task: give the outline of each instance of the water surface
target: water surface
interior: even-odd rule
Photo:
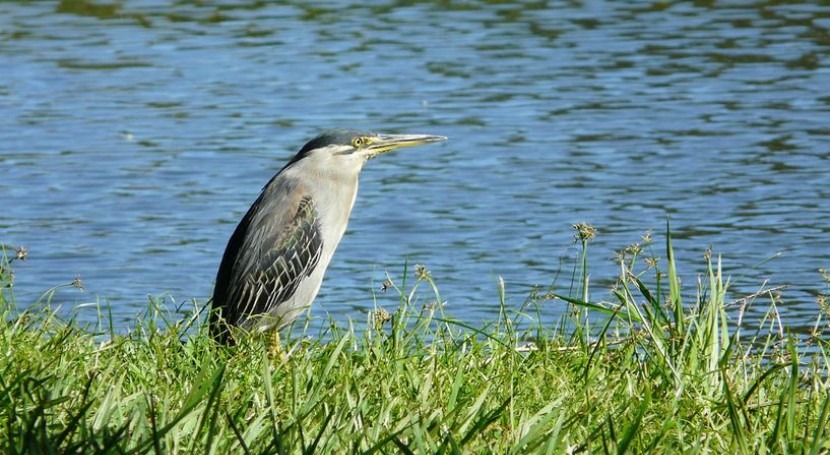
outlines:
[[[69,306],[98,300],[111,302],[116,322],[124,327],[145,307],[146,295],[167,292],[177,301],[208,298],[226,240],[264,183],[310,138],[330,126],[447,135],[448,143],[398,152],[368,163],[350,226],[329,271],[312,315],[362,319],[362,311],[376,304],[394,309],[396,297],[377,292],[388,271],[398,282],[405,262],[428,265],[451,314],[476,325],[494,319],[498,309],[497,276],[505,277],[509,306],[519,307],[534,286],[567,291],[576,254],[571,224],[587,220],[599,230],[591,248],[593,298],[603,299],[617,271],[612,254],[653,229],[655,253],[662,254],[666,216],[671,219],[678,261],[690,296],[708,246],[721,255],[736,298],[769,286],[784,285],[781,314],[796,329],[811,326],[817,313],[816,294],[828,290],[817,269],[830,267],[830,8],[811,2],[633,2],[490,2],[386,1],[271,4],[267,2],[135,1],[108,5],[68,0],[58,2],[0,2],[0,195],[0,242],[29,248],[29,260],[16,264],[16,293],[20,302],[29,302],[51,286],[81,277],[86,290],[60,289],[54,301]],[[564,310],[561,302],[549,302],[541,315],[551,322]]]

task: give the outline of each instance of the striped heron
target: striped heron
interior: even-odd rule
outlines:
[[[346,229],[358,190],[359,174],[368,160],[392,150],[447,140],[442,136],[417,134],[383,134],[337,129],[324,132],[309,142],[270,180],[237,226],[228,243],[217,273],[210,318],[210,333],[219,341],[225,343],[233,342],[231,327],[238,327],[248,331],[278,331],[292,322],[311,305],[320,288],[324,274]]]

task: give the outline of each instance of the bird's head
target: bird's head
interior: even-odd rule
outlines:
[[[307,143],[291,161],[289,165],[308,159],[323,166],[341,169],[349,169],[359,172],[367,160],[399,148],[410,147],[447,140],[444,136],[418,134],[390,134],[370,133],[344,129],[326,131]]]

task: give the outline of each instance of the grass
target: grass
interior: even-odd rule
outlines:
[[[498,319],[485,328],[474,328],[443,314],[440,295],[428,270],[420,266],[383,285],[401,296],[394,314],[377,307],[364,322],[330,327],[321,334],[288,337],[280,354],[269,353],[267,339],[253,337],[230,349],[211,341],[195,303],[184,319],[153,298],[145,316],[127,333],[105,332],[106,316],[94,331],[57,316],[50,306],[50,293],[29,309],[18,309],[13,295],[12,260],[3,259],[0,287],[0,453],[653,453],[829,453],[830,396],[827,347],[818,330],[808,343],[783,333],[775,316],[775,296],[768,295],[770,312],[745,337],[734,319],[743,317],[742,306],[727,301],[728,280],[723,277],[719,259],[706,256],[707,269],[691,291],[681,286],[668,233],[664,258],[653,257],[649,240],[630,246],[619,255],[620,276],[608,302],[589,302],[587,245],[595,233],[581,224],[576,238],[583,248],[568,295],[535,291],[521,312],[542,304],[567,307],[561,325],[520,327],[521,313],[506,308],[503,282],[496,291],[502,310]]]

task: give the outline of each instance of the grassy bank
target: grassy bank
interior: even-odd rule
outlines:
[[[54,315],[46,302],[29,311],[17,312],[11,285],[11,264],[4,262],[0,281],[0,453],[357,453],[575,453],[675,452],[696,453],[827,453],[830,412],[827,348],[820,336],[798,342],[777,328],[774,297],[756,296],[755,306],[767,297],[770,312],[745,335],[734,324],[741,315],[740,304],[730,307],[718,259],[707,254],[708,273],[692,286],[681,287],[668,240],[659,259],[645,255],[649,245],[632,245],[619,255],[620,275],[610,302],[589,302],[587,248],[593,231],[583,224],[577,233],[584,255],[575,268],[573,291],[561,296],[553,292],[535,292],[527,305],[562,305],[567,314],[559,326],[520,328],[506,308],[491,326],[472,328],[442,313],[440,296],[427,269],[416,267],[384,285],[401,296],[399,308],[390,314],[378,308],[362,323],[284,340],[281,352],[273,352],[265,339],[251,339],[231,349],[213,344],[195,311],[190,317],[173,316],[152,301],[146,318],[128,333],[96,335]],[[494,294],[494,301],[504,302],[503,285]]]

